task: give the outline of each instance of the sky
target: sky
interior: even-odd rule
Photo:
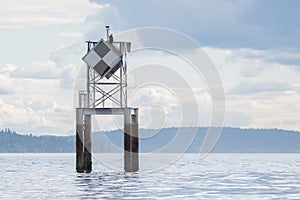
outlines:
[[[300,29],[300,0],[246,0],[242,1],[234,0],[180,0],[176,1],[166,0],[141,1],[135,0],[128,1],[114,0],[109,1],[95,0],[25,0],[0,0],[0,129],[9,128],[21,133],[69,135],[74,133],[74,107],[73,103],[75,86],[84,64],[81,59],[86,51],[85,40],[99,40],[105,36],[104,25],[110,25],[114,34],[134,28],[157,27],[171,29],[182,33],[199,43],[214,63],[223,82],[226,102],[225,126],[248,128],[276,128],[300,131]],[[170,92],[145,87],[140,94],[133,97],[132,103],[141,108],[141,127],[154,128],[161,125],[151,122],[151,115],[165,114],[168,119],[165,126],[189,126],[194,124],[178,124],[178,105]],[[201,120],[203,126],[208,126],[211,115],[210,95],[202,81],[195,94],[198,101],[199,112],[203,113]],[[149,52],[143,54],[135,53],[129,54],[132,65],[156,58],[161,58],[171,65],[180,65],[172,58],[159,52]],[[104,119],[105,125],[97,126],[99,130],[115,129],[115,122],[111,119]]]

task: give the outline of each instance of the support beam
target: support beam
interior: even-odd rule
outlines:
[[[125,108],[85,108],[84,110],[84,114],[87,115],[124,115],[124,112]]]
[[[94,109],[88,108],[77,108],[76,111],[76,168],[77,172],[82,173],[89,173],[92,171],[92,167],[91,136],[91,115],[110,115],[115,114],[120,115],[121,113],[124,117],[124,170],[127,172],[135,172],[139,170],[139,143],[138,120],[138,108],[98,108]]]
[[[91,146],[91,115],[84,115],[84,162],[85,172],[90,173],[92,170],[92,163]]]
[[[76,111],[76,171],[80,173],[83,173],[84,171],[84,158],[83,141],[83,126],[84,128],[83,119],[83,109],[81,109],[77,108]]]
[[[139,170],[139,143],[138,122],[138,109],[126,108],[124,112],[124,170],[127,172],[135,172]]]

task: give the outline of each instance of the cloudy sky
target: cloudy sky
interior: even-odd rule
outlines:
[[[127,1],[117,0],[107,1],[95,0],[91,1],[85,0],[0,0],[0,129],[7,128],[23,133],[64,135],[73,133],[74,125],[74,109],[73,105],[74,87],[80,69],[84,66],[81,58],[86,51],[84,41],[88,39],[97,40],[105,36],[104,25],[112,25],[112,31],[116,33],[130,29],[146,27],[159,27],[171,29],[181,32],[197,41],[207,53],[214,63],[218,70],[224,86],[226,98],[226,107],[225,126],[229,126],[249,128],[274,128],[300,130],[300,11],[300,1],[294,0],[246,0],[242,1],[232,0],[225,1],[217,0],[198,1],[194,0],[163,0],[141,1],[135,0]],[[178,126],[177,121],[172,119],[177,106],[163,107],[172,104],[172,98],[165,93],[159,100],[167,103],[160,105],[155,104],[153,112],[157,114],[170,112],[168,126]],[[199,109],[209,116],[209,106],[205,106],[205,102],[209,102],[209,93],[199,90],[196,94],[199,101]],[[145,87],[144,92],[148,93],[149,103],[161,93]],[[98,129],[114,129],[113,123],[108,119],[106,125]],[[142,127],[146,127],[150,124],[144,114],[141,123]],[[146,105],[140,102],[132,101],[146,110],[152,105]],[[131,56],[132,61],[141,59],[141,55],[137,54]],[[210,125],[204,115],[202,125]],[[152,56],[163,56],[154,51]]]

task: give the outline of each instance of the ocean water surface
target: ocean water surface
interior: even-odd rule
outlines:
[[[159,170],[152,172],[125,173],[121,170],[110,169],[96,159],[92,160],[94,171],[90,174],[79,174],[75,172],[75,154],[0,154],[0,199],[300,199],[300,154],[211,154],[203,160],[196,154],[186,154],[176,162]],[[122,166],[123,162],[121,158],[114,161]],[[160,158],[164,159],[169,154],[162,154]]]

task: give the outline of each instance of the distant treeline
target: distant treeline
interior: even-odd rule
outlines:
[[[223,128],[222,133],[218,141],[213,149],[213,153],[300,153],[300,132],[275,129],[251,129],[229,128]],[[191,143],[185,152],[192,153],[199,152],[200,147],[204,140],[208,128],[202,127],[200,128],[166,128],[159,130],[140,129],[140,152],[151,152],[155,151],[181,153],[183,148],[184,143]],[[66,153],[75,152],[75,136],[50,136],[21,135],[7,129],[0,131],[0,153]],[[123,137],[122,130],[114,130],[116,131],[99,132],[93,133],[92,144],[93,152],[120,152],[123,148]],[[173,141],[169,148],[164,149],[171,141]],[[184,137],[178,139],[179,134],[183,134]]]
[[[276,129],[245,129],[224,127],[218,140],[212,151],[215,153],[300,153],[300,132]],[[166,128],[159,130],[146,130],[144,129],[140,130],[140,151],[143,152],[151,152],[155,151],[180,153],[184,150],[189,153],[199,152],[201,146],[206,138],[208,142],[213,142],[212,137],[207,137],[207,127],[202,127],[200,128]],[[110,142],[111,142],[121,150],[123,149],[123,135],[121,130],[117,130],[104,133],[96,133],[92,136],[94,141],[104,141],[103,136],[108,137]],[[116,148],[110,148],[113,146],[108,144],[104,145],[98,145],[97,142],[94,146],[94,151],[99,152],[108,152],[115,151]],[[182,146],[184,144],[188,144],[192,144]]]
[[[75,137],[71,136],[35,136],[31,134],[29,135],[20,135],[15,132],[8,129],[0,131],[0,152],[3,153],[62,153],[75,152]]]

